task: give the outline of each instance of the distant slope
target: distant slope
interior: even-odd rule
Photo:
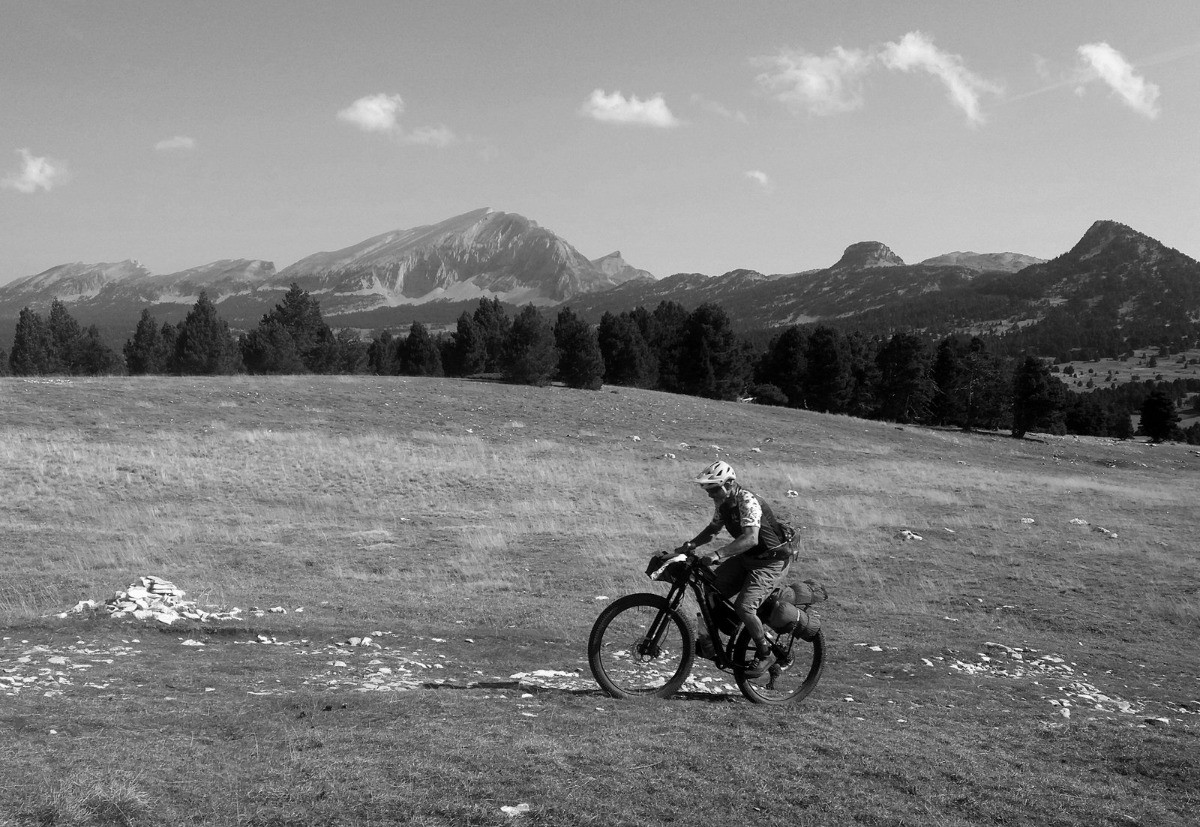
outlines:
[[[223,260],[166,275],[153,274],[136,262],[63,265],[0,287],[0,347],[8,347],[19,311],[26,305],[42,313],[58,297],[79,321],[114,331],[115,336],[129,336],[142,309],[149,308],[159,321],[179,321],[204,290],[234,329],[248,329],[270,310],[293,282],[314,294],[331,326],[369,321],[375,326],[406,324],[416,319],[443,319],[485,298],[502,300],[512,306],[528,303],[547,306],[638,279],[653,279],[649,273],[631,266],[616,252],[591,262],[563,239],[521,215],[480,208],[435,224],[385,233],[335,251],[314,253],[277,272],[271,262],[241,259]]]

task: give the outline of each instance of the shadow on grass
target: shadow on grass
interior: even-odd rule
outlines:
[[[517,690],[534,695],[544,695],[550,697],[591,697],[614,700],[598,687],[576,688],[549,687],[524,684],[514,680],[471,682],[467,684],[448,682],[428,682],[421,685],[421,689],[462,691],[479,690]],[[675,693],[668,699],[661,699],[653,697],[626,699],[621,701],[633,703],[666,700],[677,701],[730,702],[742,698],[740,694],[722,694],[680,691]]]

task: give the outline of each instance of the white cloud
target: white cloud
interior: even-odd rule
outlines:
[[[697,93],[691,96],[691,103],[710,113],[720,117],[736,121],[740,123],[748,123],[748,119],[746,115],[739,110],[731,110],[719,102],[709,99]]]
[[[757,77],[757,82],[777,99],[793,108],[804,109],[814,114],[822,115],[856,110],[863,105],[862,80],[873,62],[873,57],[860,50],[848,50],[838,46],[823,57],[802,51],[785,51],[775,56],[759,59],[756,63],[765,64],[769,69]]]
[[[400,95],[380,93],[359,98],[346,108],[337,113],[338,119],[354,125],[365,132],[383,134],[404,143],[441,147],[457,143],[457,136],[445,126],[421,127],[411,130],[404,129],[398,120],[405,110],[405,105]]]
[[[659,94],[644,101],[632,95],[627,99],[618,90],[609,95],[599,88],[592,92],[589,98],[580,106],[579,113],[600,122],[668,128],[679,126],[680,122],[670,111],[663,97]]]
[[[156,151],[190,151],[196,149],[196,140],[190,137],[177,135],[171,138],[162,140],[153,145]]]
[[[356,126],[366,132],[391,133],[399,128],[398,117],[404,110],[404,104],[400,95],[387,95],[383,93],[361,97],[348,107],[337,112],[338,119]]]
[[[772,182],[768,175],[764,172],[759,170],[748,170],[743,174],[748,178],[755,182],[763,188],[768,190],[772,188]]]
[[[881,51],[880,59],[887,68],[900,71],[922,70],[937,77],[945,86],[953,103],[962,110],[972,124],[982,123],[984,119],[980,107],[980,97],[984,94],[999,94],[1003,91],[1001,87],[983,78],[966,68],[961,57],[938,49],[930,38],[917,31],[906,33],[899,43],[888,42]]]
[[[1086,66],[1087,79],[1098,79],[1106,84],[1128,105],[1137,112],[1151,119],[1157,118],[1161,111],[1158,102],[1160,90],[1156,84],[1150,83],[1135,72],[1133,67],[1120,52],[1103,42],[1081,45],[1076,51]]]
[[[397,136],[403,141],[408,143],[439,147],[445,147],[457,142],[457,136],[450,130],[442,125],[435,127],[421,127],[406,133],[402,133]]]
[[[866,75],[880,67],[894,71],[922,70],[938,78],[946,87],[954,104],[964,112],[972,124],[983,122],[979,99],[985,94],[1001,94],[1000,86],[968,70],[960,56],[941,51],[922,32],[907,33],[899,42],[891,42],[866,50],[836,47],[823,56],[801,51],[785,51],[773,57],[756,59],[756,63],[766,65],[769,69],[757,77],[758,84],[780,101],[792,107],[820,115],[848,112],[861,108],[864,103],[863,86]]]
[[[21,170],[8,175],[0,182],[0,186],[28,194],[33,193],[40,189],[47,191],[67,181],[69,177],[68,169],[64,162],[45,157],[35,156],[26,148],[16,150],[23,158]]]

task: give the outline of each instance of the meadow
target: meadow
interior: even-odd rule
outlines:
[[[1200,570],[1200,453],[1185,445],[928,429],[622,388],[594,392],[404,377],[0,379],[0,825],[639,825],[721,823],[823,825],[1190,825],[1200,801]],[[586,670],[586,634],[603,604],[630,591],[664,591],[642,575],[648,556],[692,537],[709,518],[709,502],[688,479],[717,456],[801,529],[801,572],[827,584],[832,598],[821,610],[830,659],[815,693],[793,710],[751,706],[721,674],[700,672],[687,691],[668,701],[618,702],[603,696]],[[174,582],[199,609],[240,619],[144,621],[91,608],[150,574]]]

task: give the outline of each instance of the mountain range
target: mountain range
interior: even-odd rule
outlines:
[[[181,320],[204,290],[233,329],[250,330],[294,283],[316,297],[330,326],[403,330],[413,321],[448,325],[482,298],[497,298],[514,308],[529,303],[549,308],[566,304],[587,320],[671,300],[691,309],[707,301],[720,304],[738,328],[752,330],[818,322],[878,333],[904,326],[930,331],[1018,332],[1035,342],[1031,329],[1073,327],[1073,342],[1044,344],[1058,348],[1111,346],[1124,337],[1193,335],[1200,316],[1200,263],[1116,221],[1096,221],[1070,251],[1050,261],[1016,253],[951,252],[910,265],[877,240],[851,244],[839,260],[827,268],[775,275],[740,269],[716,276],[684,272],[660,279],[627,263],[618,252],[589,260],[567,241],[521,215],[481,208],[432,225],[384,233],[337,251],[315,253],[279,270],[265,260],[221,260],[172,274],[154,274],[135,261],[98,264],[64,264],[0,287],[0,346],[8,346],[19,310],[27,306],[43,313],[57,297],[82,324],[96,324],[117,342],[129,337],[143,308],[163,322]]]

